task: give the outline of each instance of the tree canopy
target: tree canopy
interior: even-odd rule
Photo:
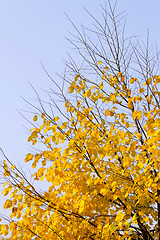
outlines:
[[[39,107],[31,104],[35,112],[32,129],[28,141],[35,146],[34,151],[27,154],[24,162],[31,162],[35,172],[32,176],[31,182],[3,153],[5,159],[3,163],[4,175],[6,181],[3,192],[4,196],[8,196],[3,208],[11,210],[10,218],[3,219],[0,227],[1,235],[8,236],[12,239],[73,239],[77,240],[86,239],[96,240],[101,239],[143,239],[147,240],[160,239],[160,103],[160,80],[158,64],[159,54],[149,49],[148,38],[145,47],[140,45],[136,38],[125,38],[125,21],[123,13],[115,15],[115,7],[103,8],[103,24],[88,12],[94,24],[90,29],[83,27],[79,29],[73,25],[76,32],[70,42],[77,52],[78,59],[70,57],[66,65],[66,71],[57,81],[51,77],[45,68],[46,74],[53,81],[49,93],[50,101],[46,103],[37,95]],[[40,191],[41,183],[46,184],[46,190]]]

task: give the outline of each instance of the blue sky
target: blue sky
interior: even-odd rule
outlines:
[[[16,109],[20,110],[25,109],[26,104],[19,96],[29,99],[34,98],[34,94],[28,83],[28,81],[40,92],[41,88],[48,89],[51,83],[45,74],[40,63],[42,61],[49,73],[55,77],[55,73],[61,73],[65,69],[61,59],[67,59],[67,51],[70,52],[68,43],[65,36],[68,36],[68,31],[72,32],[73,28],[65,16],[65,11],[78,28],[81,23],[89,25],[91,22],[84,10],[83,6],[89,10],[98,19],[101,15],[101,9],[100,4],[104,5],[104,0],[95,1],[87,0],[76,1],[70,0],[61,0],[57,1],[51,0],[1,0],[0,3],[0,75],[1,89],[0,98],[0,110],[1,114],[0,121],[0,147],[3,148],[8,157],[13,161],[19,161],[22,165],[25,154],[28,152],[27,133],[24,126],[28,126],[24,119],[19,114]],[[158,0],[147,1],[143,0],[119,0],[118,3],[117,13],[126,10],[127,18],[127,25],[126,30],[128,35],[138,35],[141,39],[145,41],[148,27],[150,34],[150,44],[156,44],[160,47],[159,39],[160,37],[159,19],[160,1]]]

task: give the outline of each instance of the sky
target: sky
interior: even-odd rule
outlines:
[[[74,57],[74,53],[70,52],[70,45],[66,39],[69,35],[69,32],[75,32],[65,14],[66,13],[76,26],[80,27],[81,24],[89,26],[93,23],[84,10],[83,6],[90,11],[97,19],[101,18],[101,9],[100,5],[104,6],[105,2],[104,0],[95,1],[91,0],[61,0],[57,1],[53,0],[0,0],[0,111],[1,115],[0,120],[0,146],[12,162],[18,162],[23,165],[24,156],[29,150],[29,144],[27,143],[28,133],[25,128],[28,124],[17,111],[26,110],[26,105],[21,96],[27,100],[34,99],[35,95],[30,86],[29,81],[35,88],[35,89],[43,95],[42,89],[49,89],[51,82],[46,75],[41,65],[41,61],[49,73],[56,79],[56,73],[62,73],[64,69],[63,59],[67,59],[67,51]],[[145,42],[148,28],[150,34],[150,45],[156,44],[160,49],[160,32],[159,21],[160,0],[154,0],[150,1],[142,0],[118,0],[117,9],[117,13],[126,10],[127,22],[126,29],[127,35],[131,36],[136,35]]]

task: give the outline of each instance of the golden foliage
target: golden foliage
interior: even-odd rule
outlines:
[[[43,144],[43,148],[38,153],[28,153],[25,159],[26,164],[32,163],[32,167],[35,171],[31,178],[38,183],[32,184],[18,168],[6,159],[3,165],[6,182],[3,187],[3,194],[8,197],[3,207],[11,211],[9,224],[0,224],[0,231],[3,236],[11,235],[11,239],[61,239],[68,240],[73,239],[77,240],[86,239],[98,240],[115,239],[157,239],[160,233],[160,142],[160,93],[159,89],[160,77],[156,75],[138,79],[137,76],[129,76],[124,69],[120,70],[124,64],[120,66],[118,61],[114,65],[108,59],[101,58],[95,61],[93,57],[95,71],[97,75],[95,81],[87,76],[83,76],[76,68],[72,81],[67,80],[68,85],[67,94],[63,94],[63,86],[60,91],[64,106],[54,103],[59,112],[59,116],[51,117],[44,109],[34,116],[33,120],[36,125],[31,131],[28,141],[34,145]],[[42,192],[37,190],[36,185],[41,186],[42,181],[48,187]],[[85,47],[89,45],[84,42]]]

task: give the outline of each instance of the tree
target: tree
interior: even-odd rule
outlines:
[[[160,77],[158,73],[158,53],[150,52],[147,39],[147,44],[144,49],[135,38],[125,38],[122,14],[115,15],[115,6],[111,7],[109,2],[109,10],[103,9],[104,24],[100,23],[96,18],[89,13],[95,24],[93,29],[82,28],[82,32],[74,26],[77,34],[71,42],[77,51],[82,63],[79,67],[75,60],[70,57],[70,61],[66,63],[67,69],[63,77],[61,75],[62,84],[57,83],[44,68],[57,91],[51,89],[49,93],[51,112],[36,92],[40,104],[39,108],[34,105],[36,113],[33,119],[34,126],[28,139],[33,145],[42,146],[34,153],[28,153],[24,162],[31,161],[35,172],[31,178],[39,183],[34,184],[3,154],[5,158],[3,165],[5,181],[3,193],[5,197],[10,195],[4,204],[4,208],[10,208],[11,214],[8,223],[1,224],[1,235],[11,234],[11,239],[90,239],[94,240],[101,239],[143,239],[147,240],[160,239],[160,171],[159,167],[160,155],[160,93],[159,89]],[[50,183],[45,191],[39,191],[37,186],[40,186],[41,182]]]

